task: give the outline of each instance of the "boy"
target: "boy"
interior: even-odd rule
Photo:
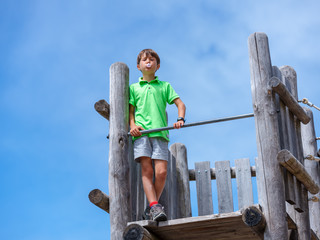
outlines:
[[[135,83],[130,86],[129,115],[130,127],[130,132],[133,137],[134,143],[134,159],[141,164],[141,170],[143,186],[150,207],[146,209],[146,215],[155,221],[166,221],[167,217],[162,207],[158,202],[165,185],[167,171],[169,131],[156,132],[142,135],[140,130],[158,128],[167,126],[166,107],[167,103],[171,104],[175,103],[178,109],[178,118],[173,127],[178,129],[184,125],[185,111],[186,107],[169,83],[159,80],[155,73],[160,67],[160,59],[157,53],[151,49],[144,49],[139,54],[137,58],[137,67],[142,73],[142,77],[139,78],[139,82]],[[153,176],[155,170],[155,180],[153,183]],[[154,163],[154,169],[153,171],[152,160]]]

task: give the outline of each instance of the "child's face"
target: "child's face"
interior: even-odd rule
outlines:
[[[140,63],[137,66],[138,69],[143,73],[154,73],[160,68],[160,64],[157,64],[157,62],[156,58],[150,55],[148,55],[144,54],[141,59]]]

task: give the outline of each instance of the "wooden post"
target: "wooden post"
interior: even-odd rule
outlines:
[[[316,156],[317,152],[317,144],[316,140],[314,124],[313,115],[312,111],[308,108],[304,108],[306,112],[311,119],[311,121],[306,125],[301,125],[301,130],[304,156],[310,155]],[[309,201],[309,212],[310,222],[311,228],[320,239],[320,222],[319,224],[320,216],[320,202]],[[317,185],[320,186],[320,169],[319,162],[314,161],[310,160],[305,160],[305,168]],[[313,194],[309,193],[308,196],[309,199],[313,197]]]
[[[110,215],[111,239],[114,240],[122,239],[122,235],[127,224],[130,220],[131,216],[130,185],[128,155],[128,137],[129,109],[129,105],[128,101],[129,97],[129,68],[123,63],[118,62],[111,65],[110,70],[110,115],[109,148],[109,183],[110,205]]]
[[[174,143],[174,144],[170,146],[170,150],[171,154],[175,157],[176,161],[177,181],[177,218],[181,218],[190,217],[192,216],[191,207],[190,193],[189,176],[187,156],[187,151],[186,146],[180,143]]]
[[[286,219],[286,215],[284,189],[283,174],[280,166],[277,162],[276,157],[280,149],[279,130],[277,117],[277,113],[275,107],[275,98],[271,91],[266,90],[269,80],[272,76],[272,69],[267,35],[263,33],[253,33],[248,39],[250,62],[250,69],[252,96],[255,119],[258,156],[256,163],[257,167],[257,175],[261,175],[256,179],[261,181],[258,194],[259,198],[259,202],[265,215],[267,225],[264,234],[264,240],[275,239],[287,239],[288,235]]]

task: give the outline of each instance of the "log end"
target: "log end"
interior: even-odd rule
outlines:
[[[137,224],[129,224],[131,225],[127,226],[123,234],[123,239],[126,240],[136,240],[153,239],[149,232],[144,228],[141,226]]]
[[[264,230],[266,225],[266,221],[264,216],[262,212],[256,207],[254,206],[252,206],[245,209],[242,214],[242,219],[245,224],[250,227],[253,228],[254,231],[258,233],[263,233]]]

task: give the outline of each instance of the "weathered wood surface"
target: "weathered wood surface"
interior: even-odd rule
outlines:
[[[284,220],[286,216],[284,188],[283,174],[279,164],[276,164],[276,156],[280,149],[279,134],[279,129],[274,94],[266,89],[268,85],[269,80],[272,76],[272,71],[268,40],[266,34],[262,33],[254,33],[248,38],[250,72],[252,96],[255,119],[258,156],[256,163],[258,177],[256,181],[262,181],[258,186],[259,203],[262,207],[266,219],[267,225],[264,236],[265,240],[274,239],[288,239],[287,225]]]
[[[276,106],[278,114],[278,119],[280,142],[280,149],[290,149],[292,150],[291,146],[293,146],[292,141],[296,139],[293,136],[294,126],[293,128],[294,115],[288,110],[286,106],[281,99],[278,94],[275,95],[276,101]],[[295,189],[294,184],[293,175],[285,169],[283,169],[284,176],[285,192],[285,200],[292,205],[296,203],[295,196]],[[287,85],[286,79],[282,74],[278,67],[273,66],[273,75],[280,79],[283,83]],[[290,86],[289,87],[291,90]]]
[[[174,144],[170,146],[170,151],[173,156],[176,160],[176,165],[177,191],[177,218],[181,218],[190,217],[192,216],[191,205],[190,191],[189,178],[188,165],[187,154],[187,150],[184,144],[178,143],[174,143]]]
[[[284,167],[290,172],[306,187],[309,192],[313,194],[317,194],[319,191],[319,187],[312,178],[307,172],[304,167],[288,150],[284,149],[285,150],[282,150],[278,153],[277,158],[280,164]]]
[[[245,224],[242,219],[242,211],[237,211],[231,213],[217,214],[195,217],[183,218],[157,223],[153,221],[146,221],[134,222],[137,224],[141,225],[150,232],[161,239],[168,240],[197,240],[201,239],[212,240],[225,240],[229,239],[240,240],[247,240],[262,239],[253,229]]]
[[[236,176],[237,187],[238,199],[238,205],[239,209],[253,205],[253,196],[252,183],[250,167],[250,163],[249,159],[245,158],[247,159],[239,159],[235,160]]]
[[[266,222],[265,218],[263,214],[259,208],[255,206],[251,206],[246,208],[245,208],[242,214],[242,219],[245,224],[253,229],[253,231],[257,233],[262,239],[263,237],[264,231],[266,226]]]
[[[206,215],[213,214],[213,207],[211,182],[210,173],[210,163],[211,162],[208,161],[204,162],[195,162],[196,178],[197,199],[198,205],[198,215],[201,216]]]
[[[97,206],[103,210],[109,213],[109,196],[104,193],[100,190],[99,189],[95,189],[91,191],[88,196],[90,201]]]
[[[231,181],[230,166],[230,162],[228,161],[217,161],[219,162],[215,162],[216,174],[217,191],[218,197],[218,205],[219,213],[226,213],[233,212],[233,205],[232,186]]]
[[[97,112],[102,116],[108,120],[109,120],[110,112],[110,105],[103,99],[95,103],[94,107]]]
[[[191,169],[187,170],[189,171],[189,180],[191,181],[195,181],[195,169]],[[210,171],[211,176],[211,180],[215,180],[216,178],[216,170],[215,168],[211,168]],[[256,177],[256,167],[251,165],[250,170],[251,177]],[[232,167],[230,168],[231,178],[236,178],[236,167]]]
[[[110,119],[109,129],[110,127],[109,136],[109,184],[110,206],[110,232],[112,240],[117,240],[122,238],[122,234],[127,224],[131,219],[130,185],[128,155],[128,135],[127,137],[129,118],[129,106],[128,102],[129,96],[129,68],[123,63],[118,62],[111,65],[110,70]]]
[[[143,227],[137,224],[131,224],[127,226],[123,234],[123,240],[160,240],[156,236]]]
[[[316,156],[317,152],[317,145],[314,125],[313,114],[309,108],[305,108],[306,112],[311,119],[311,121],[306,125],[302,125],[301,127],[302,139],[304,155],[305,156],[311,155]],[[320,239],[320,222],[319,224],[320,216],[320,202],[309,201],[309,211],[311,230],[312,228],[314,232]],[[310,160],[306,160],[304,165],[306,170],[310,175],[317,185],[320,186],[320,167],[319,162],[314,161]],[[309,193],[308,196],[309,199],[316,195]]]
[[[272,77],[269,81],[269,85],[271,86],[273,91],[277,92],[282,100],[286,105],[292,113],[294,113],[297,118],[306,125],[310,120],[310,119],[303,109],[287,89],[285,85],[282,83],[280,79],[276,77]]]

